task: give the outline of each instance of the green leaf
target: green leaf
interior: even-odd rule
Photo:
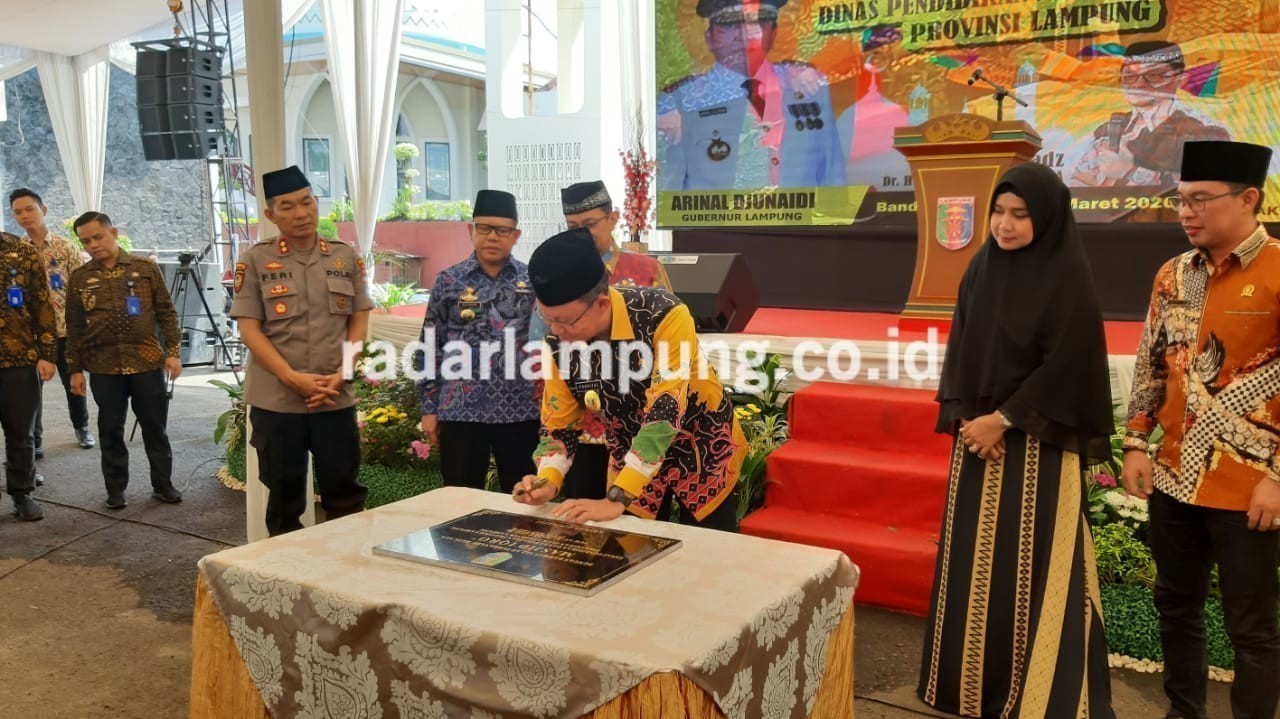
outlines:
[[[637,433],[633,440],[631,448],[644,463],[655,464],[662,462],[677,432],[674,426],[666,422],[655,422],[643,426]]]

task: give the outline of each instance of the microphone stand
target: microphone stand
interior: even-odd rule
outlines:
[[[1006,97],[1012,99],[1014,102],[1023,107],[1028,107],[1027,103],[1018,97],[1011,91],[997,83],[992,82],[984,75],[980,75],[970,80],[970,85],[975,81],[980,81],[988,85],[995,91],[993,96],[997,103],[997,122],[1003,121],[1003,102]]]

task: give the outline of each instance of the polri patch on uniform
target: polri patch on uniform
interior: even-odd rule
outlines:
[[[274,306],[274,310],[276,315],[284,315],[287,311],[287,306],[285,302],[277,302]]]
[[[346,297],[339,295],[336,299],[336,305],[338,310],[343,311],[346,309]]]
[[[699,117],[702,118],[710,117],[725,114],[727,114],[728,110],[727,106],[722,106],[718,107],[699,110]]]
[[[234,276],[234,291],[237,295],[241,291],[245,276],[245,272],[247,267],[246,263],[241,262],[236,264]]]
[[[289,289],[287,286],[278,284],[271,287],[269,291],[270,295],[275,296],[283,295],[288,293]]]
[[[273,271],[285,269],[283,263],[273,261],[266,264],[264,268],[269,271]]]
[[[343,270],[346,266],[345,262],[340,258],[338,258],[333,261],[332,266],[335,270]]]

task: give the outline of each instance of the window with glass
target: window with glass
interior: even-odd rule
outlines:
[[[427,200],[451,200],[450,153],[450,145],[446,142],[426,142],[424,148],[426,172],[426,179],[425,188]]]
[[[330,144],[328,138],[303,138],[303,170],[311,184],[316,198],[331,198],[330,149]]]

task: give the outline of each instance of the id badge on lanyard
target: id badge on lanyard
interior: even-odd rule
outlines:
[[[64,281],[62,273],[57,268],[57,260],[55,259],[50,261],[50,265],[49,280],[51,289],[55,291],[62,291],[64,287]]]
[[[126,298],[125,307],[126,305],[126,314],[131,317],[135,317],[141,315],[141,303],[140,299],[136,294],[135,284],[133,280],[128,280],[126,284],[129,290],[129,294]]]
[[[24,295],[23,288],[17,284],[17,276],[18,272],[16,268],[10,268],[9,272],[10,276],[10,285],[7,291],[7,304],[10,308],[19,309],[24,306]]]

